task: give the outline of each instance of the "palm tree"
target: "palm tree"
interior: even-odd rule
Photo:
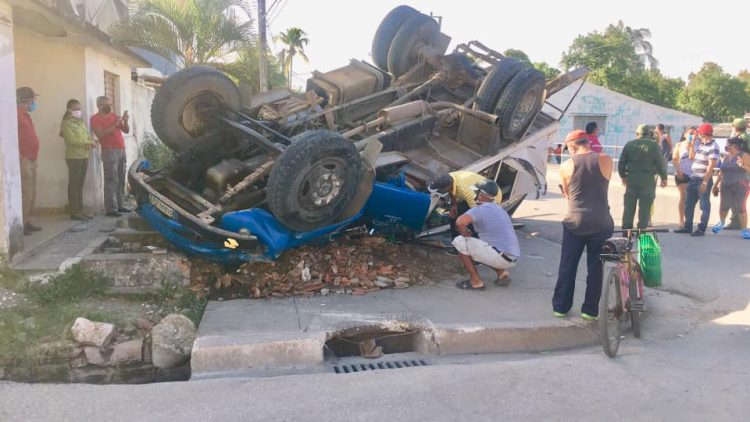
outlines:
[[[284,69],[284,73],[287,77],[289,90],[292,86],[292,70],[294,57],[298,55],[307,63],[309,60],[305,53],[304,48],[308,44],[309,40],[305,31],[297,27],[292,27],[281,33],[276,36],[275,40],[285,45],[285,47],[278,55]]]
[[[116,26],[112,33],[113,37],[128,46],[144,49],[160,56],[180,67],[186,67],[206,64],[219,66],[235,58],[238,53],[254,48],[255,37],[251,15],[251,4],[246,0],[134,0],[130,3],[128,23]]]
[[[634,29],[628,26],[625,26],[622,21],[618,21],[617,29],[626,34],[635,48],[640,57],[650,70],[654,71],[658,69],[659,62],[653,55],[653,45],[647,40],[651,38],[651,31],[647,28]]]

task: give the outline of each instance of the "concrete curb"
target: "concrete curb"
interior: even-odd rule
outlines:
[[[446,326],[434,328],[434,340],[439,350],[439,355],[526,352],[537,352],[567,349],[595,344],[598,340],[595,331],[596,327],[589,323],[562,320],[552,321],[521,323],[494,323],[482,325],[464,326]]]
[[[326,342],[341,332],[341,325],[337,327],[318,327],[318,332],[295,332],[249,335],[218,335],[198,338],[193,347],[191,362],[192,379],[210,378],[235,373],[263,373],[270,374],[300,371],[320,371],[325,367],[324,352]],[[407,318],[398,321],[405,326],[421,331],[422,335],[415,352],[433,356],[465,354],[512,353],[529,353],[567,349],[591,345],[598,342],[595,325],[581,320],[570,320],[499,323],[495,322],[464,325],[434,325],[420,318]],[[376,325],[381,325],[385,328],[393,328],[395,321],[391,317],[376,321],[368,318],[361,326],[371,328]],[[357,327],[357,323],[352,323],[349,328]]]

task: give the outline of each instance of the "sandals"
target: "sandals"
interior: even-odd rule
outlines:
[[[480,287],[474,287],[469,279],[458,282],[456,285],[457,288],[465,290],[485,290],[485,286],[483,285]]]
[[[508,274],[508,276],[496,279],[494,282],[495,285],[499,287],[506,287],[510,284],[511,280],[511,278]]]

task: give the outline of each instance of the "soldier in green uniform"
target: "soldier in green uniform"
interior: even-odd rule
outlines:
[[[646,228],[650,222],[650,211],[655,198],[656,182],[657,174],[661,179],[660,187],[665,187],[667,183],[667,169],[658,144],[650,138],[653,128],[644,124],[637,126],[636,134],[637,139],[628,142],[621,153],[618,165],[618,172],[623,182],[626,186],[626,191],[624,195],[624,209],[622,221],[622,229],[632,229],[637,205],[639,215],[638,228]]]

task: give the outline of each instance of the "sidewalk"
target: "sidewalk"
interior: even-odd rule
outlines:
[[[518,231],[523,255],[516,268],[511,270],[512,282],[509,287],[497,287],[492,284],[494,272],[480,266],[480,271],[487,285],[486,291],[463,291],[455,287],[456,279],[448,279],[402,290],[386,290],[362,296],[337,295],[255,300],[247,299],[209,303],[200,325],[192,356],[193,378],[202,378],[245,371],[279,371],[319,367],[325,364],[325,342],[338,335],[360,329],[395,333],[415,330],[421,333],[414,346],[414,352],[431,355],[508,352],[540,352],[592,344],[596,342],[596,326],[579,318],[586,269],[581,269],[579,286],[571,318],[556,319],[551,312],[551,297],[556,278],[559,255],[559,244]],[[453,260],[459,265],[456,257],[433,255],[437,259]]]

